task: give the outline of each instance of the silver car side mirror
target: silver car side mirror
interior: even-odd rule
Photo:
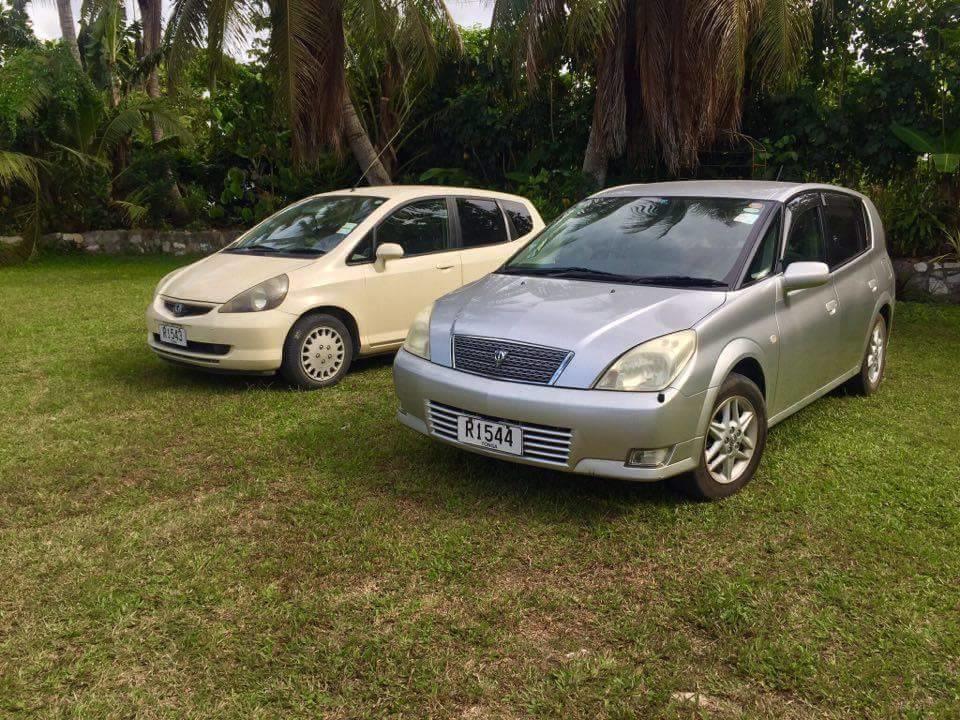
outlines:
[[[824,262],[793,262],[786,268],[783,278],[783,291],[788,292],[821,286],[829,282],[829,268]]]
[[[376,253],[376,260],[383,265],[387,260],[400,258],[404,256],[404,250],[399,244],[393,243],[386,243],[377,246]]]

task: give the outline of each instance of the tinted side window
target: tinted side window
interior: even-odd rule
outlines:
[[[786,266],[793,262],[805,261],[822,262],[826,261],[824,241],[819,215],[819,207],[813,206],[796,212],[800,213],[794,216],[784,255],[784,265]]]
[[[377,228],[377,244],[396,243],[402,247],[406,256],[418,255],[445,250],[448,246],[448,218],[446,200],[441,198],[419,201],[404,206],[393,213]]]
[[[747,273],[745,284],[747,284],[761,280],[771,275],[774,271],[780,239],[781,225],[781,215],[779,211],[768,228],[761,242],[756,251]]]
[[[507,200],[503,200],[500,205],[509,219],[514,231],[514,237],[520,237],[527,234],[533,230],[533,219],[527,207],[521,203]]]
[[[501,243],[508,241],[504,220],[496,201],[458,198],[457,205],[461,231],[462,245],[467,248]]]
[[[859,202],[852,197],[837,195],[825,195],[826,204],[825,211],[829,235],[827,243],[827,257],[831,269],[843,263],[861,252],[866,247],[866,236],[863,213]]]

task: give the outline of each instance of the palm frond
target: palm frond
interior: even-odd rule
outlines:
[[[0,150],[0,186],[7,188],[15,184],[22,184],[36,194],[39,190],[39,171],[43,163],[36,158],[20,153]]]
[[[271,6],[273,26],[270,51],[271,64],[276,68],[279,94],[292,131],[293,154],[298,164],[313,165],[316,161],[324,143],[340,146],[343,119],[342,110],[346,91],[344,70],[345,38],[343,28],[343,10],[340,0],[275,0]]]
[[[149,208],[147,205],[129,201],[119,200],[112,200],[111,205],[119,209],[125,216],[129,226],[135,226],[149,213]]]
[[[126,138],[144,125],[144,116],[139,107],[135,106],[125,106],[118,109],[108,122],[100,135],[94,155],[104,158]]]
[[[798,79],[805,57],[805,51],[812,39],[813,27],[813,16],[811,6],[803,0],[764,0],[756,35],[755,71],[761,83],[768,88],[791,87]]]

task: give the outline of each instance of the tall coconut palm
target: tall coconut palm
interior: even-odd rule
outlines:
[[[595,104],[582,170],[598,185],[604,185],[609,160],[626,152],[635,155],[654,149],[673,173],[696,166],[699,152],[714,143],[721,134],[739,129],[744,85],[749,75],[767,86],[789,82],[796,76],[811,36],[812,10],[808,0],[528,0],[496,0],[494,23],[510,22],[525,34],[525,63],[528,80],[535,82],[541,67],[550,62],[547,50],[551,38],[560,37],[564,53],[582,58],[594,58]]]
[[[76,30],[71,3],[71,0],[56,0],[57,8],[62,40],[69,50],[75,61],[81,65],[81,55],[77,38]]]
[[[159,54],[162,36],[162,0],[138,0],[138,5],[141,13],[142,37],[140,56],[140,61],[148,67],[145,82],[145,89],[148,96],[154,100],[160,97],[158,66],[159,62]],[[151,131],[154,142],[158,142],[163,137],[160,125],[156,123],[152,123]]]

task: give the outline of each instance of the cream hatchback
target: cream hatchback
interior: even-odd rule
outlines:
[[[211,370],[252,373],[280,373],[291,383],[306,389],[332,385],[343,377],[354,358],[399,349],[417,312],[442,296],[495,270],[544,225],[538,212],[527,199],[507,194],[458,188],[393,186],[327,193],[307,198],[273,215],[221,251],[167,275],[159,283],[146,313],[148,346],[163,360]]]

